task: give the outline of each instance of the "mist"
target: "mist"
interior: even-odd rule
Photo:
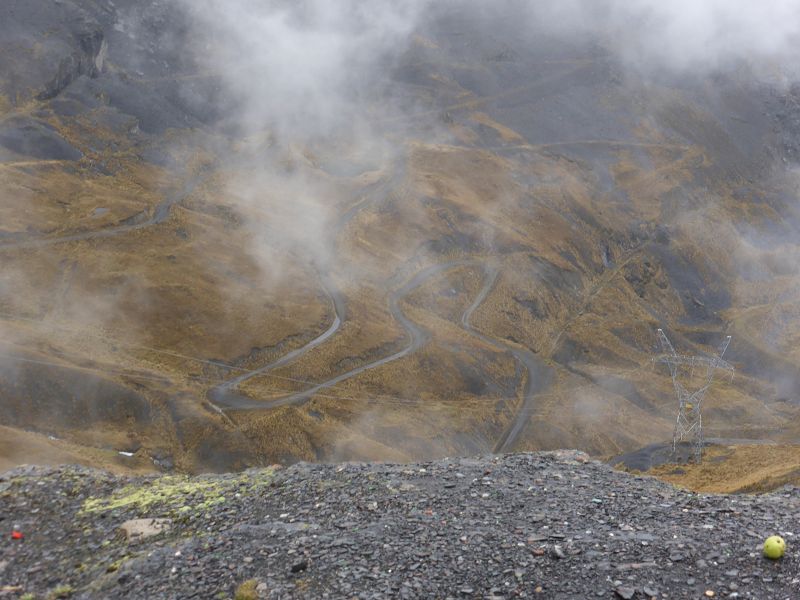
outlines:
[[[180,0],[195,25],[193,48],[199,64],[219,74],[238,107],[238,113],[233,117],[245,137],[265,129],[279,136],[292,136],[286,143],[335,135],[357,136],[376,114],[374,103],[380,92],[380,79],[407,42],[421,8],[421,1],[397,3],[380,0],[376,2],[349,0],[334,3],[317,0],[298,2],[267,2],[252,0],[236,0],[222,4],[205,0],[199,2]]]
[[[336,379],[357,397],[390,392],[404,401],[420,396],[416,385],[402,385],[442,366],[455,369],[480,341],[458,324],[483,288],[472,289],[447,267],[465,259],[499,271],[498,285],[487,289],[478,334],[531,350],[556,370],[586,361],[616,367],[646,355],[639,333],[661,319],[683,319],[719,333],[734,308],[768,302],[776,295],[759,281],[779,282],[780,299],[792,300],[799,219],[790,211],[794,179],[775,176],[793,168],[777,134],[800,140],[771,112],[795,83],[794,51],[800,41],[800,0],[781,0],[760,6],[749,2],[454,0],[302,0],[174,0],[146,3],[123,0],[105,6],[100,26],[108,37],[108,64],[95,78],[83,74],[31,118],[48,120],[53,138],[75,144],[77,160],[56,161],[24,182],[32,188],[51,176],[54,183],[29,201],[1,171],[0,198],[15,196],[13,214],[43,206],[37,221],[8,223],[8,265],[0,274],[0,308],[38,320],[35,332],[3,323],[0,336],[45,355],[73,348],[78,359],[115,368],[167,369],[187,398],[202,394],[229,375],[277,363],[291,383],[254,378],[245,390],[255,404],[281,393]],[[601,421],[610,430],[624,400],[610,402],[588,392],[568,399],[582,428]],[[363,419],[354,414],[334,425],[355,439],[391,420],[378,403]],[[80,333],[180,352],[168,359],[140,356],[82,338]],[[411,307],[400,291],[417,276],[420,289],[447,275],[454,285]],[[789,306],[766,322],[776,338],[795,314]],[[592,289],[607,282],[617,296],[595,305]],[[27,257],[15,253],[30,237],[48,241]],[[89,177],[110,182],[100,201],[85,184]],[[527,368],[508,355],[504,366],[514,367],[518,394]],[[304,416],[303,427],[328,427],[327,416]],[[446,399],[445,387],[431,377],[429,398]],[[148,191],[140,198],[119,198],[117,186]],[[430,454],[450,451],[449,439],[426,445]],[[621,267],[641,246],[643,266]],[[55,179],[62,169],[75,179],[68,190]],[[415,347],[416,326],[434,341]],[[38,169],[9,150],[19,169]],[[348,442],[334,446],[337,459],[352,451]],[[588,314],[603,335],[589,338]],[[787,349],[786,339],[765,346],[776,352]],[[44,289],[48,300],[28,301]],[[788,101],[787,122],[797,117]],[[486,440],[499,434],[487,425]]]
[[[644,0],[629,2],[621,0],[566,0],[562,2],[535,2],[531,0],[503,0],[487,3],[470,0],[411,0],[407,2],[348,0],[337,2],[306,0],[299,2],[236,0],[222,4],[208,1],[175,0],[191,18],[190,50],[199,65],[219,75],[237,113],[230,116],[246,136],[265,129],[295,141],[335,135],[370,136],[369,126],[396,110],[395,100],[385,95],[393,71],[414,40],[413,35],[425,32],[439,15],[446,14],[460,22],[471,21],[486,25],[481,32],[488,39],[503,40],[506,31],[520,31],[535,45],[537,35],[602,44],[627,65],[641,72],[665,70],[696,73],[731,67],[742,61],[776,69],[786,69],[800,38],[800,0],[780,0],[759,4],[742,1],[709,0],[705,2]]]
[[[398,68],[423,50],[423,60],[431,60],[424,40],[442,18],[470,24],[486,40],[478,42],[501,52],[505,46],[512,56],[532,56],[554,42],[570,45],[586,55],[608,52],[623,69],[638,77],[696,77],[745,65],[763,80],[785,82],[792,68],[790,60],[800,32],[800,0],[780,0],[762,5],[716,0],[705,2],[643,0],[639,2],[573,0],[549,3],[515,0],[487,3],[470,0],[387,2],[305,0],[301,2],[238,0],[227,2],[173,0],[189,17],[188,49],[199,71],[214,74],[219,81],[218,97],[222,128],[249,142],[238,155],[225,158],[247,163],[247,170],[238,170],[230,195],[249,210],[261,203],[262,214],[273,213],[275,194],[285,206],[273,224],[279,229],[278,244],[317,263],[327,264],[335,250],[331,227],[342,207],[328,192],[320,171],[336,176],[331,162],[368,155],[371,164],[361,170],[385,168],[404,159],[408,124],[396,120],[437,107],[437,98],[420,98],[409,102],[395,79]],[[280,259],[263,240],[264,223],[255,222],[252,252],[267,276],[276,277]],[[428,130],[416,129],[414,134],[430,141],[451,139],[446,127],[435,119],[426,121]],[[307,168],[305,173],[280,167],[288,161]]]
[[[761,63],[765,67],[791,67],[785,62],[790,60],[800,39],[800,3],[796,0],[778,0],[766,3],[757,3],[746,1],[706,0],[699,2],[680,0],[665,2],[658,0],[640,0],[633,2],[622,0],[567,0],[555,3],[527,3],[530,16],[536,27],[566,35],[598,35],[629,66],[643,72],[665,69],[679,73],[707,71],[735,66],[740,61]]]

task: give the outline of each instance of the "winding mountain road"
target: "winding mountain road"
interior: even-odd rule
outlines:
[[[400,308],[399,303],[407,295],[434,275],[458,266],[469,264],[469,260],[464,259],[430,266],[418,272],[400,288],[392,292],[389,297],[389,309],[392,315],[406,331],[408,339],[407,345],[395,353],[365,364],[304,390],[271,400],[258,400],[238,395],[228,395],[218,398],[215,402],[221,409],[248,410],[268,409],[293,404],[300,404],[319,392],[367,371],[400,359],[419,349],[430,339],[430,334],[407,317]]]
[[[334,311],[334,320],[325,332],[305,345],[290,352],[284,356],[259,368],[243,373],[210,389],[206,395],[216,411],[224,415],[223,407],[230,408],[256,408],[250,404],[254,401],[236,391],[239,385],[252,378],[261,375],[288,364],[324,342],[334,335],[341,327],[345,318],[346,304],[345,299],[333,282],[329,275],[321,275],[322,285],[332,304]],[[358,213],[363,208],[382,193],[387,193],[398,176],[397,172],[393,176],[370,187],[370,191],[346,210],[339,218],[337,222],[336,231],[341,232]],[[263,403],[259,403],[257,408],[264,408]]]
[[[477,338],[494,347],[512,354],[517,362],[521,364],[527,372],[524,386],[522,392],[522,402],[512,421],[496,442],[494,448],[495,453],[507,452],[512,449],[520,434],[527,423],[535,402],[535,396],[549,386],[552,379],[552,369],[530,351],[521,347],[505,342],[500,339],[488,337],[473,327],[470,322],[473,313],[485,300],[495,285],[499,272],[496,268],[484,265],[485,283],[483,287],[472,303],[462,315],[461,324],[464,329]]]
[[[365,364],[301,391],[270,400],[258,400],[233,392],[237,385],[250,378],[287,364],[330,337],[338,327],[337,321],[323,334],[308,344],[257,370],[246,373],[211,390],[208,397],[220,408],[231,410],[261,410],[303,403],[317,393],[365,372],[400,359],[415,352],[431,339],[430,333],[407,317],[399,305],[402,299],[435,275],[460,266],[483,266],[486,283],[462,316],[461,327],[471,335],[500,350],[509,352],[527,372],[522,392],[522,401],[512,421],[496,442],[494,452],[504,452],[512,448],[527,423],[535,402],[536,395],[545,389],[552,379],[552,370],[528,350],[485,335],[473,327],[470,322],[473,313],[485,301],[495,284],[499,271],[472,259],[460,259],[426,267],[417,273],[403,285],[389,295],[389,309],[393,317],[406,331],[408,342],[402,349],[392,354]],[[334,304],[336,296],[331,294]]]
[[[263,374],[288,364],[324,342],[336,333],[340,328],[345,317],[345,300],[338,289],[329,278],[322,277],[323,287],[331,302],[334,312],[334,319],[329,327],[321,334],[303,346],[289,352],[276,360],[258,368],[244,373],[238,376],[210,389],[207,393],[208,399],[218,408],[222,406],[230,406],[245,403],[250,399],[238,393],[236,389],[239,385],[252,378]]]
[[[399,306],[403,298],[435,275],[459,266],[483,266],[487,282],[462,316],[461,325],[468,333],[500,350],[510,352],[527,371],[522,403],[514,418],[495,445],[494,452],[503,452],[511,448],[526,424],[537,394],[548,385],[552,377],[550,369],[530,351],[485,335],[471,326],[470,320],[473,313],[484,301],[495,284],[499,271],[472,259],[460,259],[426,267],[389,295],[389,311],[406,332],[408,343],[399,351],[355,368],[304,390],[266,401],[253,399],[237,392],[237,387],[246,381],[289,364],[326,341],[339,331],[345,318],[345,299],[329,277],[322,277],[322,283],[333,307],[334,319],[325,331],[304,345],[263,366],[241,374],[210,389],[206,396],[217,410],[253,410],[300,404],[322,391],[363,373],[403,358],[415,352],[430,340],[430,333],[407,317]],[[55,237],[44,237],[0,243],[0,250],[38,248],[68,242],[108,238],[162,223],[169,218],[172,207],[192,193],[201,182],[202,178],[194,177],[187,181],[181,190],[167,197],[155,207],[149,216],[140,213],[119,224],[105,229],[81,232]],[[365,198],[345,212],[338,224],[340,231],[371,198]],[[391,187],[392,178],[375,187],[377,192],[385,191]]]

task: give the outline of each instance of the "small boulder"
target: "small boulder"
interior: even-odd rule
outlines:
[[[624,600],[631,600],[635,595],[635,589],[630,587],[620,586],[615,589],[615,592],[619,598],[621,598]]]
[[[308,560],[301,560],[291,565],[291,572],[296,573],[304,571],[308,568]]]
[[[130,542],[137,542],[166,532],[171,528],[172,524],[171,519],[161,518],[150,518],[146,519],[134,519],[126,521],[120,526],[119,531]]]

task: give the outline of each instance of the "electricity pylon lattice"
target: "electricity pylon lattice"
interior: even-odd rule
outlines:
[[[688,439],[693,442],[695,459],[698,464],[702,458],[703,439],[701,405],[705,395],[711,384],[717,370],[726,370],[733,377],[734,367],[722,358],[731,340],[731,336],[727,336],[718,349],[717,356],[687,356],[677,354],[663,330],[659,328],[658,335],[663,353],[654,360],[668,364],[679,406],[673,438],[673,451],[677,450],[677,443]],[[688,372],[687,385],[694,383],[696,387],[690,391],[679,379]],[[699,377],[695,377],[695,368],[700,371]]]

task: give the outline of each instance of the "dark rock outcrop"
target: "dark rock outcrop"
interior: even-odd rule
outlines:
[[[95,16],[90,14],[81,6],[69,0],[58,2],[30,2],[23,0],[10,0],[2,4],[0,26],[0,70],[4,75],[0,89],[14,103],[23,102],[33,97],[43,101],[55,97],[81,75],[95,77],[102,71],[108,47],[105,38],[103,26]],[[106,15],[108,8],[96,12]]]
[[[26,117],[19,117],[6,120],[0,124],[0,147],[20,155],[45,160],[77,160],[82,157],[82,153],[70,144],[51,126],[44,122]]]
[[[54,98],[71,83],[81,75],[87,75],[94,78],[103,69],[103,65],[107,51],[107,45],[102,31],[97,28],[75,35],[77,46],[74,52],[64,57],[59,63],[54,77],[46,84],[44,89],[37,95],[37,99],[44,100]]]

